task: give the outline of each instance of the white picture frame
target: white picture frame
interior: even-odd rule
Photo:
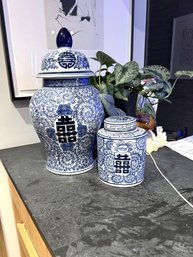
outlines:
[[[42,86],[42,81],[36,77],[41,68],[41,64],[43,56],[50,51],[47,46],[47,39],[45,17],[45,8],[44,3],[47,1],[55,1],[62,2],[58,0],[37,0],[29,1],[19,0],[16,5],[15,0],[0,0],[2,33],[4,41],[5,53],[12,100],[23,99],[30,98],[36,90]],[[96,71],[98,68],[96,62],[89,58],[94,56],[98,50],[102,50],[112,56],[117,62],[124,63],[131,59],[132,31],[132,0],[122,0],[118,1],[104,0],[96,0],[101,2],[101,10],[97,10],[99,15],[101,11],[101,18],[103,15],[103,30],[101,34],[103,42],[103,49],[100,44],[100,49],[81,49],[80,51],[85,53],[90,63],[91,70]],[[82,0],[77,0],[78,2]]]

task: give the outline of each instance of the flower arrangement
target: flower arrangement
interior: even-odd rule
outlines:
[[[96,76],[92,78],[91,83],[99,90],[100,94],[99,94],[105,110],[108,116],[123,114],[123,111],[116,107],[116,98],[124,101],[128,101],[129,96],[136,94],[144,100],[145,100],[143,105],[138,104],[136,112],[142,114],[147,115],[154,118],[156,117],[155,110],[153,105],[161,102],[162,101],[166,101],[170,102],[169,98],[178,79],[182,76],[189,76],[191,79],[193,76],[193,71],[178,71],[174,74],[176,78],[173,84],[169,81],[170,77],[170,73],[168,69],[162,66],[158,65],[153,65],[144,67],[140,70],[138,63],[134,61],[130,61],[123,65],[119,64],[111,57],[102,51],[98,51],[95,58],[94,56],[92,59],[99,62],[99,68],[96,73]]]

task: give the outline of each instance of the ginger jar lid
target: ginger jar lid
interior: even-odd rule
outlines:
[[[124,132],[134,130],[136,129],[136,119],[134,117],[128,116],[113,116],[106,118],[104,121],[104,129],[108,130],[109,131],[115,131]]]
[[[73,41],[70,32],[65,28],[61,28],[57,35],[56,42],[58,49],[55,50],[45,55],[42,61],[41,68],[41,72],[36,76],[39,78],[72,78],[87,77],[94,76],[94,74],[90,69],[88,60],[84,54],[80,52],[71,49]]]
[[[145,137],[147,134],[147,132],[143,129],[139,127],[136,126],[136,120],[134,117],[128,116],[113,116],[106,118],[104,121],[104,128],[100,129],[97,134],[102,137],[105,138],[117,139],[119,140],[136,139],[141,137]]]

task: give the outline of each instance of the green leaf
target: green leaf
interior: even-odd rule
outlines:
[[[106,83],[107,89],[107,93],[113,96],[114,96],[114,84],[108,83],[107,85]]]
[[[116,85],[129,83],[129,82],[137,77],[139,71],[139,67],[137,63],[133,61],[131,61],[122,66],[122,65],[117,63],[115,66],[114,71],[115,75],[115,79]]]
[[[95,57],[90,58],[97,61],[102,65],[100,66],[105,65],[106,65],[107,68],[111,66],[117,62],[111,57],[107,54],[101,51],[99,51],[96,53],[96,57]]]
[[[153,93],[154,90],[158,90],[164,88],[164,83],[155,83],[151,80],[148,80],[146,84],[144,86],[145,91],[147,88],[148,91],[152,91]]]
[[[107,87],[106,83],[102,82],[98,85],[98,87],[101,93],[107,93]]]
[[[169,70],[165,67],[158,65],[149,65],[151,66],[147,66],[142,69],[145,72],[152,74],[153,77],[158,77],[162,79],[163,80],[169,80],[170,78],[170,74]]]
[[[142,90],[143,86],[141,84],[141,80],[138,76],[133,80],[131,80],[128,84],[128,90],[132,89],[132,91],[138,90],[136,91],[138,91]]]
[[[92,59],[96,61],[97,61],[99,60],[95,57],[90,57],[90,59]]]
[[[145,87],[143,94],[144,94],[144,91],[147,95],[148,91],[152,93],[151,97],[156,98],[159,100],[163,100],[168,96],[170,95],[172,91],[172,87],[170,82],[169,81],[165,81],[165,82],[153,84],[157,87],[155,88],[154,88],[150,86],[147,91]]]
[[[107,71],[107,68],[103,68],[98,70],[97,69],[96,74],[103,71]]]
[[[110,73],[108,74],[107,74],[106,78],[106,82],[107,84],[111,83],[115,81],[115,77],[114,73]]]
[[[164,91],[168,94],[170,94],[172,91],[172,86],[170,82],[169,81],[165,81],[164,84]]]
[[[148,73],[141,73],[141,70],[138,74],[137,78],[141,80],[144,80],[152,78],[152,75]]]
[[[127,89],[119,87],[120,88],[116,88],[115,95],[114,93],[115,98],[121,99],[127,101],[128,101],[128,94],[129,94]]]
[[[154,96],[151,95],[151,97],[156,98],[160,100],[166,99],[165,98],[167,95],[167,93],[161,90],[156,90],[158,91],[154,91]]]
[[[191,78],[193,78],[193,71],[189,71],[191,70],[187,71],[179,71],[175,72],[175,77],[178,78],[182,76],[187,76]]]
[[[114,99],[111,95],[107,94],[99,94],[99,96],[106,112],[109,116],[113,116],[124,115],[125,113],[121,110],[115,107],[114,103]]]

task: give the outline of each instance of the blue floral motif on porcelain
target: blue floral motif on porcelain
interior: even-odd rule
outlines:
[[[88,84],[88,80],[85,80],[84,84],[77,86],[76,79],[70,81],[70,86],[66,84],[66,79],[62,79],[64,80],[57,82],[61,85],[59,87],[55,86],[54,80],[49,82],[49,87],[46,86],[36,91],[30,101],[30,111],[34,127],[41,141],[44,145],[47,152],[47,169],[54,173],[66,175],[71,174],[76,174],[85,172],[92,168],[94,164],[93,153],[93,147],[98,129],[99,129],[104,118],[104,111],[98,95],[98,91],[93,87]],[[64,86],[62,87],[62,81],[64,81]],[[86,92],[89,96],[87,98]]]
[[[41,69],[44,70],[48,70],[52,69],[53,70],[58,69],[57,60],[58,51],[54,51],[54,52],[47,54],[45,58],[43,58],[42,63]]]
[[[81,137],[85,135],[86,135],[87,131],[87,126],[85,125],[79,124],[77,129],[78,131],[78,136]]]
[[[75,144],[73,143],[65,143],[61,144],[61,149],[62,147],[63,151],[73,151],[73,150],[75,146]]]
[[[52,139],[56,139],[56,133],[54,128],[48,127],[47,129],[46,127],[46,132],[48,137]]]
[[[89,64],[87,59],[85,55],[82,53],[75,51],[70,50],[67,48],[60,48],[60,49],[51,53],[49,53],[43,58],[41,67],[41,71],[47,73],[53,72],[76,71],[85,71],[89,70]]]
[[[66,115],[72,115],[73,111],[71,108],[71,106],[67,104],[62,104],[58,105],[57,113],[59,116]]]
[[[127,125],[127,129],[125,132],[125,126],[122,126],[121,121],[123,118],[116,117],[112,117],[113,124],[112,127],[112,131],[108,130],[111,126],[111,122],[107,128],[104,124],[104,128],[99,130],[97,136],[98,167],[98,175],[101,180],[106,183],[110,185],[124,187],[134,186],[140,184],[144,179],[144,174],[146,154],[146,131],[140,128],[136,128],[136,126],[132,124],[132,126]],[[117,125],[118,130],[115,132],[116,123],[116,119],[121,119],[117,121]],[[134,118],[130,117],[132,123]],[[108,124],[111,119],[108,118]],[[125,119],[128,120],[128,115]],[[106,118],[104,122],[105,125]],[[121,124],[122,128],[119,125]],[[123,131],[119,130],[123,129]],[[133,129],[130,128],[133,127]]]

